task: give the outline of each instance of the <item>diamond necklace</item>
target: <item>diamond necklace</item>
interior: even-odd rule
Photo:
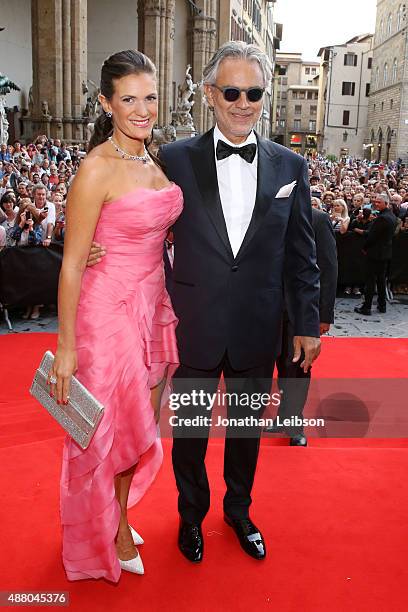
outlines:
[[[114,141],[111,135],[108,139],[114,147],[116,151],[120,154],[123,159],[125,159],[133,161],[141,161],[145,164],[149,161],[150,157],[145,145],[144,146],[144,155],[142,156],[131,155],[119,147]]]

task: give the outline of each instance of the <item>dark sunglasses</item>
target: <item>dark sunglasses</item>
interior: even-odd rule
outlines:
[[[249,102],[256,102],[260,101],[263,95],[265,90],[259,87],[254,87],[246,89],[242,89],[234,87],[220,87],[214,84],[215,85],[211,85],[222,92],[225,100],[229,102],[234,102],[238,100],[241,94],[241,92],[245,92]]]

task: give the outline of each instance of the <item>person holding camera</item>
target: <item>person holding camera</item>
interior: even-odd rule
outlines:
[[[42,242],[43,246],[48,247],[51,243],[52,235],[54,230],[56,218],[55,211],[55,205],[51,202],[47,202],[47,188],[41,183],[33,187],[34,208],[33,213],[35,221],[37,221],[41,223],[43,230],[43,240]]]
[[[57,242],[62,243],[64,242],[65,232],[65,201],[63,195],[59,192],[53,192],[52,197],[52,202],[54,203],[56,211],[56,222],[53,237]]]
[[[341,198],[338,198],[334,201],[330,216],[334,232],[338,232],[344,234],[347,232],[350,221],[350,218],[348,214],[348,209],[345,201]]]
[[[11,246],[21,247],[34,246],[40,246],[43,240],[43,230],[40,221],[36,219],[33,213],[33,204],[29,198],[23,198],[20,203],[19,210],[16,217],[15,224],[10,234]],[[30,319],[35,320],[39,318],[41,305],[29,305],[22,317],[24,319]]]
[[[14,246],[36,246],[42,243],[42,233],[43,233],[41,224],[33,218],[33,214],[30,209],[32,205],[30,198],[23,198],[16,216],[14,225],[10,233],[10,237],[14,244]]]
[[[42,144],[37,144],[36,146],[36,150],[32,158],[32,164],[37,164],[41,166],[46,156],[45,151],[45,150]]]

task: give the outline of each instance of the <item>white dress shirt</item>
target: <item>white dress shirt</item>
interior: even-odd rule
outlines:
[[[257,187],[257,173],[258,151],[252,163],[248,163],[240,155],[234,154],[223,160],[216,160],[216,167],[220,197],[229,239],[234,256],[236,256],[243,241],[246,232],[250,223],[255,203]],[[250,143],[257,143],[256,134],[252,131],[244,142],[239,145],[230,142],[222,133],[216,125],[213,133],[215,152],[219,139],[233,147],[240,147]]]
[[[47,228],[48,224],[53,224],[55,228],[56,218],[56,211],[54,203],[52,202],[47,201],[45,205],[47,208],[48,206],[48,212],[47,217],[43,220],[41,224],[43,229],[43,239],[45,239],[47,234]],[[42,209],[37,209],[40,213]]]

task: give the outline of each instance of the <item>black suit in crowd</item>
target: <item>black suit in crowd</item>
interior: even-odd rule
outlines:
[[[269,392],[275,359],[280,352],[284,278],[296,335],[319,337],[319,273],[315,259],[307,165],[303,159],[282,146],[258,137],[258,165],[256,201],[249,226],[238,253],[235,258],[230,245],[218,188],[213,135],[212,129],[204,135],[163,146],[160,153],[166,167],[167,176],[183,189],[184,209],[173,228],[175,249],[171,298],[178,319],[177,338],[181,364],[173,381],[175,393],[201,388],[214,393],[223,372],[227,391],[240,393]],[[208,427],[203,427],[199,439],[193,428],[173,429],[173,465],[179,493],[179,511],[182,518],[189,523],[201,523],[210,506],[210,493],[204,461],[208,442]],[[252,485],[258,456],[260,429],[245,435],[231,426],[227,429],[225,446],[224,473],[227,489],[224,501],[224,511],[229,517],[240,519],[248,517]],[[228,406],[228,416],[261,416],[250,407]],[[195,414],[211,416],[210,412],[188,406],[177,410],[179,418]],[[298,181],[289,198],[275,198],[279,188],[294,181]]]
[[[282,334],[282,352],[276,361],[279,388],[281,392],[281,401],[278,412],[281,421],[292,416],[302,417],[303,411],[307,398],[310,384],[311,370],[305,373],[300,365],[304,356],[297,362],[293,363],[294,350],[293,345],[294,332],[292,323],[285,312]],[[338,269],[336,239],[328,213],[312,208],[312,224],[315,237],[317,261],[320,272],[320,296],[319,307],[320,323],[334,323],[334,308],[336,296]],[[303,433],[303,427],[294,426],[286,429],[287,433],[292,436]]]
[[[366,238],[364,249],[367,255],[367,274],[364,294],[365,298],[363,306],[364,309],[370,310],[371,308],[376,285],[377,285],[378,302],[378,308],[384,312],[386,309],[386,274],[388,265],[392,257],[392,242],[397,222],[396,217],[388,207],[378,214],[376,218],[371,225]]]

